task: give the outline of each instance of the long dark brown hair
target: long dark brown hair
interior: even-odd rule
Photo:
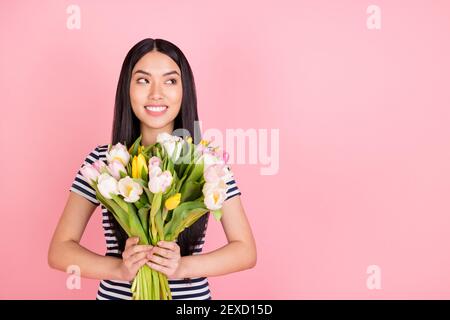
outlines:
[[[176,62],[181,71],[182,88],[183,87],[181,108],[174,122],[174,130],[179,132],[180,130],[195,138],[194,143],[198,143],[201,134],[197,125],[198,119],[196,89],[193,74],[190,66],[185,56],[179,48],[171,42],[161,39],[146,38],[134,45],[127,54],[123,62],[118,82],[115,100],[115,105],[112,132],[112,144],[120,143],[125,144],[129,147],[141,135],[140,126],[140,122],[134,113],[131,106],[131,102],[129,94],[132,71],[135,65],[144,55],[153,50],[155,50],[167,55]],[[192,225],[184,230],[179,236],[177,240],[182,256],[191,255],[194,251],[194,247],[198,245],[205,231],[209,216],[209,212],[204,215]],[[128,236],[109,211],[109,219],[113,222],[113,229],[117,238],[120,251],[124,251],[126,241]]]

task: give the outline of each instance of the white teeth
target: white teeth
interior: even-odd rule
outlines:
[[[156,112],[160,112],[165,110],[168,107],[163,106],[157,107],[152,107],[146,106],[145,108],[148,110]]]

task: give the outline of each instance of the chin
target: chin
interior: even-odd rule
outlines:
[[[143,121],[146,126],[153,129],[158,129],[166,127],[171,121],[166,120],[162,119],[159,121],[148,121],[148,119],[145,120],[147,121]]]

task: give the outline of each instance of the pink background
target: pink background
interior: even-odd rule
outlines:
[[[66,290],[66,274],[49,268],[47,264],[48,244],[68,196],[71,183],[86,154],[96,145],[109,142],[115,90],[123,59],[132,45],[147,37],[166,39],[176,44],[186,55],[194,71],[199,101],[199,112],[205,128],[236,129],[280,129],[280,162],[278,175],[266,176],[260,174],[261,164],[235,164],[233,168],[258,246],[258,264],[254,269],[219,277],[209,277],[213,299],[341,299],[450,298],[450,206],[448,193],[450,185],[450,44],[450,6],[448,1],[222,1],[127,1],[77,1],[2,1],[0,8],[0,80],[1,100],[0,135],[2,151],[1,166],[0,299],[94,299],[99,281],[83,279],[81,290]],[[100,218],[101,214],[98,208],[87,228],[82,244],[99,253],[105,250]],[[220,224],[210,222],[204,251],[209,251],[225,244],[226,240]],[[81,30],[66,29],[67,8],[71,3],[81,7]],[[366,9],[371,3],[381,7],[381,30],[368,30]],[[366,285],[368,265],[378,265],[381,269],[381,290],[369,290]]]

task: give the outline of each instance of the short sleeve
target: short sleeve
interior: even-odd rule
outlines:
[[[80,168],[77,173],[69,190],[70,192],[74,192],[82,196],[89,201],[97,206],[101,203],[96,199],[96,191],[90,185],[81,173],[80,170],[85,164],[91,164],[99,159],[99,146],[98,146],[88,154]]]
[[[228,165],[226,166],[227,170],[227,173],[224,178],[225,181],[227,185],[226,197],[225,201],[234,197],[238,195],[242,195],[238,187],[233,173],[230,166]]]

